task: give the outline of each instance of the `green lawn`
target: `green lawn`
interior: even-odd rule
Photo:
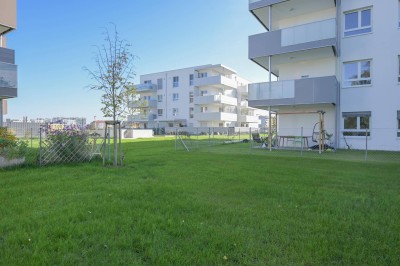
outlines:
[[[154,140],[141,140],[124,143],[125,166],[121,168],[103,168],[100,160],[87,164],[20,168],[0,170],[0,265],[294,265],[400,265],[400,163],[359,162],[287,156],[264,156],[253,153],[234,153],[227,144],[217,152],[200,151],[194,152],[174,151],[174,138]]]

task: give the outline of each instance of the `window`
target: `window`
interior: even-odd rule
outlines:
[[[198,73],[198,78],[203,78],[207,77],[207,72],[203,72],[205,73]]]
[[[400,84],[400,54],[398,57],[398,81]]]
[[[174,87],[179,87],[179,78],[180,77],[177,76],[173,77],[173,87],[176,88]]]
[[[179,94],[177,93],[173,93],[173,101],[178,101],[179,99]]]
[[[177,116],[179,112],[179,109],[177,108],[173,108],[172,110],[172,114],[173,116]]]
[[[371,112],[343,112],[342,115],[344,119],[344,127],[343,135],[346,136],[366,136],[364,135],[370,136],[370,131],[369,133],[370,126],[370,122]]]
[[[194,93],[193,92],[189,92],[189,103],[193,103],[194,99]]]
[[[397,111],[397,137],[400,137],[400,111]]]
[[[145,79],[144,84],[152,84],[151,80],[146,80]]]
[[[157,87],[159,90],[163,89],[163,81],[160,77],[160,79],[157,79]]]
[[[208,93],[207,90],[202,90],[201,92],[200,90],[200,95],[203,96],[207,96]]]
[[[157,110],[158,116],[163,116],[163,109],[159,109]]]
[[[203,113],[207,112],[207,107],[200,107],[200,111]]]
[[[194,83],[194,74],[190,74],[189,77],[189,84],[191,87]]]
[[[157,98],[158,102],[162,102],[163,100],[163,95],[157,95]]]
[[[371,13],[372,13],[370,8],[366,9],[365,9],[349,12],[344,14],[345,18],[345,23],[344,36],[349,36],[361,34],[368,33],[372,31],[371,20]]]
[[[371,83],[371,60],[366,60],[364,61],[360,61],[344,63],[344,87],[359,86],[366,85],[370,85]]]
[[[195,108],[191,107],[189,109],[189,116],[190,118],[194,118],[194,109]]]

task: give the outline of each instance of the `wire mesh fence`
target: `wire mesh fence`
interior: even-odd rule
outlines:
[[[214,128],[175,128],[175,150],[180,151],[200,151],[230,154],[250,154],[268,156],[278,156],[331,159],[347,161],[356,161],[377,162],[400,163],[400,140],[396,135],[390,139],[383,139],[376,137],[385,133],[389,130],[377,129],[369,129],[358,136],[347,136],[341,132],[342,136],[337,137],[331,134],[321,137],[322,134],[313,134],[309,129],[299,128],[294,128],[290,131],[300,133],[297,135],[280,135],[276,132],[268,133],[268,128],[250,128],[247,130],[236,130],[229,128],[215,130]]]

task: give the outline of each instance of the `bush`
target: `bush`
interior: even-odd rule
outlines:
[[[0,128],[0,156],[9,159],[21,158],[25,156],[27,152],[28,146],[26,142],[19,140],[6,128]]]
[[[90,146],[89,135],[83,130],[82,130],[77,126],[71,125],[73,126],[64,126],[63,128],[55,129],[48,128],[46,134],[46,138],[45,142],[47,147],[47,154],[49,159],[50,157],[52,162],[74,162],[85,161],[90,159],[90,152],[89,154]]]

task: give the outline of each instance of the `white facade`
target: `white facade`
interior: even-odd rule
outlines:
[[[278,113],[278,135],[298,135],[302,127],[304,136],[311,135],[313,126],[318,122],[318,115],[312,113],[321,110],[325,112],[325,128],[328,133],[334,134],[333,140],[335,147],[346,148],[346,142],[354,149],[364,149],[367,135],[368,149],[385,150],[399,150],[400,144],[400,1],[356,0],[337,1],[331,0],[314,1],[310,0],[285,1],[280,0],[251,0],[249,6],[250,11],[265,27],[267,32],[249,37],[249,58],[275,75],[279,81],[249,85],[249,106],[266,109],[270,108]]]
[[[206,65],[143,75],[140,78],[140,85],[136,86],[141,99],[145,101],[143,105],[139,107],[140,113],[130,118],[135,127],[142,128],[187,127],[258,127],[260,122],[259,115],[266,115],[265,111],[249,107],[247,103],[248,91],[247,85],[248,81],[238,76],[235,71],[223,65],[218,64],[216,65]]]

